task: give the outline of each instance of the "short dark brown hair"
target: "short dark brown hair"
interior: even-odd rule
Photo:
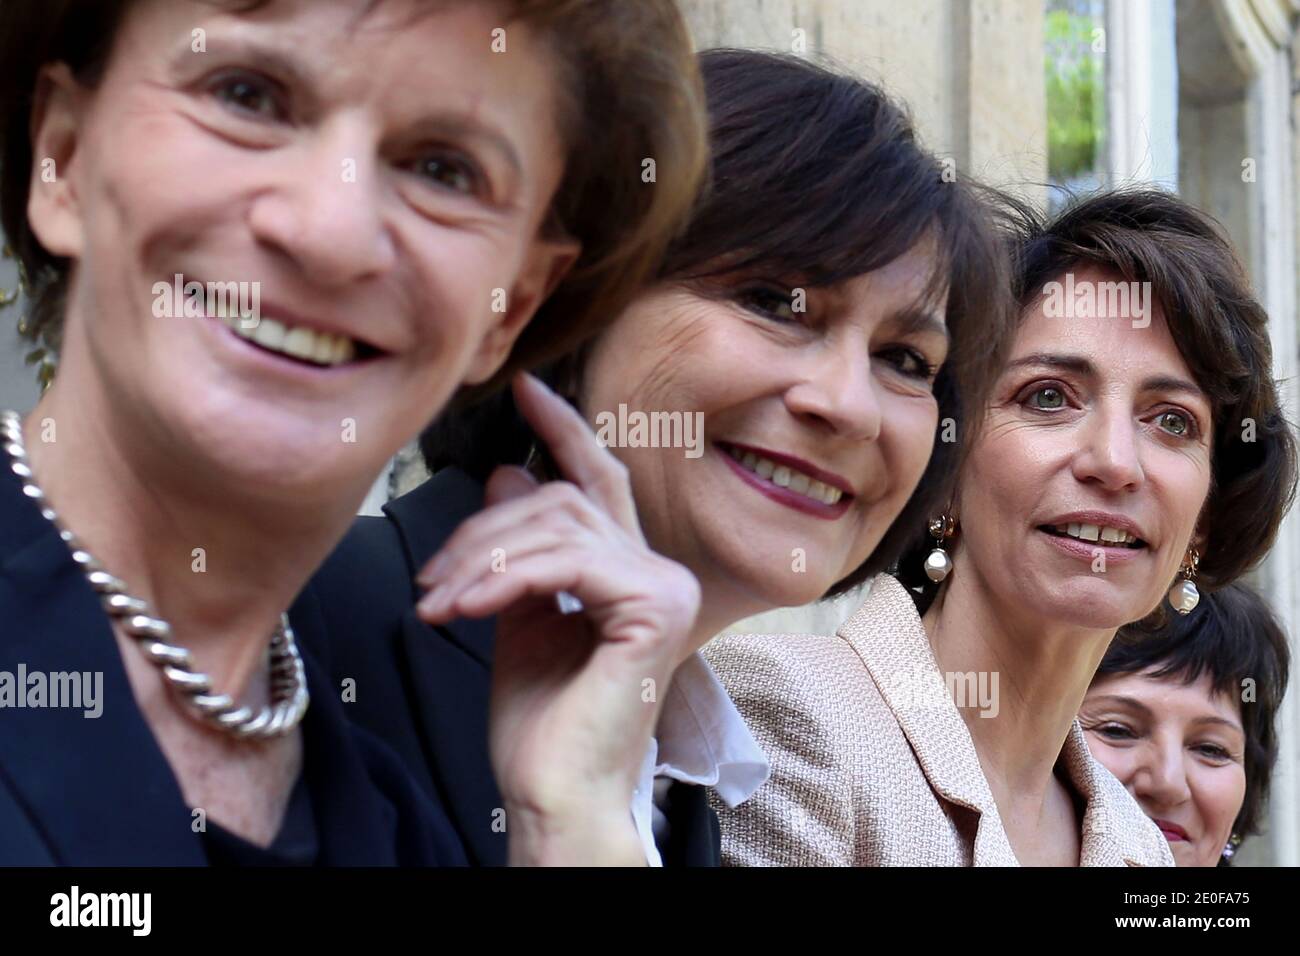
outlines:
[[[827,596],[840,593],[893,564],[912,527],[949,496],[965,436],[975,428],[1012,327],[1008,260],[980,186],[949,174],[954,169],[923,148],[905,111],[877,86],[793,56],[748,50],[716,49],[700,54],[710,125],[710,176],[686,231],[669,248],[658,277],[665,281],[687,281],[708,295],[713,281],[736,275],[758,275],[793,286],[829,286],[883,267],[926,240],[934,240],[936,263],[927,294],[947,297],[946,320],[952,342],[948,360],[933,385],[940,412],[936,440],[950,418],[959,441],[935,441],[934,453],[915,492],[867,561],[832,587]],[[481,406],[451,410],[422,435],[421,447],[431,472],[454,464],[482,481],[497,464],[521,464],[533,440],[504,394]],[[566,393],[575,394],[584,356],[580,351],[548,370],[546,376]]]
[[[561,129],[567,153],[564,176],[554,199],[548,226],[582,242],[582,252],[572,269],[522,333],[502,371],[490,383],[467,391],[486,395],[514,372],[565,353],[620,310],[659,261],[667,243],[682,227],[702,177],[707,156],[702,93],[689,37],[674,0],[500,0],[507,19],[532,24],[554,51],[562,79]],[[46,252],[28,225],[26,213],[33,156],[29,127],[37,74],[45,63],[65,61],[81,82],[94,87],[109,58],[116,33],[133,0],[4,0],[0,37],[0,220],[16,255],[29,301],[23,334],[59,349],[69,262]],[[248,12],[266,5],[269,0],[203,0],[217,5]],[[643,182],[643,161],[655,160],[655,182]]]
[[[1244,760],[1246,787],[1244,800],[1232,830],[1242,838],[1260,831],[1279,745],[1275,720],[1287,687],[1290,656],[1285,633],[1264,598],[1242,583],[1234,583],[1203,597],[1195,610],[1187,615],[1169,615],[1161,625],[1134,624],[1123,627],[1109,647],[1094,679],[1150,671],[1152,677],[1193,683],[1206,673],[1214,690],[1240,702],[1244,680],[1253,681],[1254,700],[1242,703],[1240,710],[1246,742]]]
[[[1044,286],[1077,266],[1090,265],[1135,282],[1150,282],[1152,300],[1164,315],[1182,358],[1213,406],[1212,484],[1197,526],[1204,539],[1197,581],[1207,591],[1229,584],[1260,561],[1272,545],[1296,491],[1297,453],[1294,428],[1283,416],[1274,379],[1267,313],[1253,294],[1246,272],[1221,228],[1213,219],[1171,193],[1149,188],[1127,188],[1098,193],[1075,203],[1049,221],[1022,203],[1011,206],[1017,225],[1013,292],[1024,315],[1041,300]],[[938,589],[923,573],[924,554],[933,547],[919,526],[916,539],[901,560],[896,575],[917,593],[919,606],[926,609]],[[1252,441],[1246,439],[1247,423],[1253,423]]]

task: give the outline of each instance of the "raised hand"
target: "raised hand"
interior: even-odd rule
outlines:
[[[462,524],[417,578],[429,591],[419,603],[419,616],[435,625],[459,617],[497,616],[490,732],[493,765],[505,800],[512,862],[645,863],[631,820],[631,793],[658,716],[660,694],[691,649],[690,636],[699,604],[699,584],[686,568],[649,550],[641,533],[625,466],[597,443],[589,426],[573,408],[534,377],[521,374],[514,382],[516,403],[567,480],[541,484],[522,468],[500,467],[488,481],[485,509]],[[581,612],[562,614],[556,599],[562,591],[581,602]]]

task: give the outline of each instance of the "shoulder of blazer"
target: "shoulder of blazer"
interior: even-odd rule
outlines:
[[[396,529],[402,544],[411,580],[452,535],[460,524],[483,508],[483,486],[459,468],[450,467],[442,470],[412,491],[388,503],[383,510]],[[490,666],[495,622],[493,618],[476,620],[458,619],[439,629],[443,635],[486,666]]]
[[[12,692],[21,692],[16,675],[40,673],[63,682],[81,676],[77,690],[84,693],[88,678],[100,712],[84,707],[4,706],[0,714],[0,865],[54,864],[92,866],[151,865],[201,865],[206,861],[175,777],[136,705],[113,634],[99,601],[53,525],[42,516],[38,505],[25,495],[15,474],[0,468],[0,667]]]
[[[854,773],[857,749],[873,745],[856,708],[874,688],[869,674],[848,645],[832,635],[796,634],[726,634],[711,641],[700,651],[712,667],[769,760],[772,776],[750,799],[732,809],[715,798],[712,803],[721,821],[724,865],[806,866],[848,865],[854,861],[857,825],[857,793],[864,784]]]
[[[412,491],[384,506],[384,516],[360,516],[315,574],[294,607],[301,614],[310,603],[318,604],[328,624],[328,646],[316,649],[318,658],[333,672],[367,650],[357,636],[372,638],[378,632],[395,638],[408,618],[417,623],[412,609],[421,594],[413,578],[463,521],[482,508],[482,487],[458,469],[445,469]],[[476,621],[459,619],[439,628],[429,628],[429,634],[447,639],[485,667],[490,666],[493,623],[491,619]]]
[[[870,674],[848,644],[832,635],[794,633],[748,634],[725,634],[710,641],[700,650],[749,724],[770,722],[774,730],[797,731],[786,720],[796,714],[803,725],[801,733],[815,727],[825,729],[834,723],[844,700],[857,698],[857,691],[874,689]]]

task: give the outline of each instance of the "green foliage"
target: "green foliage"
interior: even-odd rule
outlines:
[[[1047,102],[1049,175],[1058,182],[1069,179],[1094,169],[1105,120],[1103,92],[1104,75],[1100,62],[1094,52],[1094,31],[1098,26],[1095,18],[1073,14],[1063,9],[1047,13],[1045,31],[1045,65]]]

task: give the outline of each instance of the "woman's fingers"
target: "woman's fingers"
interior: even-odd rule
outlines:
[[[510,574],[519,561],[535,553],[552,551],[562,545],[572,545],[587,537],[585,529],[554,514],[516,526],[508,540],[496,539],[470,539],[451,555],[447,572],[418,603],[417,610],[421,617],[430,623],[440,623],[451,618],[450,599],[485,577],[497,577]]]
[[[534,376],[522,372],[513,381],[515,404],[541,441],[545,443],[562,474],[585,492],[621,526],[641,537],[641,533],[626,467],[598,443],[588,423],[573,407]]]
[[[689,635],[698,607],[698,584],[688,571],[664,559],[628,560],[628,555],[601,554],[587,547],[558,543],[554,549],[536,551],[515,562],[506,574],[480,576],[451,599],[452,613],[475,618],[497,614],[524,598],[548,596],[562,590],[576,594],[587,607],[587,615],[605,642],[634,641],[644,653],[672,658],[675,667],[683,637]]]
[[[463,522],[438,552],[417,575],[416,582],[426,589],[455,574],[459,566],[485,567],[501,549],[508,556],[516,532],[535,523],[570,521],[577,526],[623,538],[630,543],[640,544],[640,539],[631,537],[570,482],[553,482],[537,487],[530,493],[498,502]],[[498,493],[513,493],[521,488],[511,477],[493,475]]]
[[[499,612],[526,597],[545,597],[560,591],[578,589],[580,585],[582,571],[579,562],[559,549],[531,553],[517,560],[510,572],[497,575],[484,575],[471,582],[452,599],[451,606],[460,617],[485,617]]]

